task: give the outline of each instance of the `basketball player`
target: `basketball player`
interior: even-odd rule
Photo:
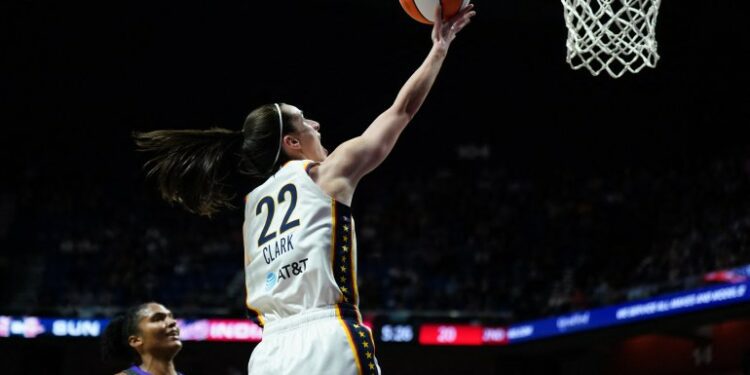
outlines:
[[[174,366],[173,360],[183,346],[179,338],[179,329],[171,312],[161,304],[150,302],[133,307],[127,310],[124,315],[113,318],[107,327],[102,337],[102,353],[105,361],[110,362],[119,361],[133,363],[131,367],[116,375],[179,375]]]
[[[253,352],[248,365],[250,374],[380,374],[371,332],[362,323],[359,311],[356,273],[357,247],[354,221],[349,207],[360,179],[383,162],[391,151],[402,131],[419,110],[440,70],[450,45],[457,33],[467,25],[475,13],[471,4],[448,21],[441,21],[439,8],[432,32],[432,47],[424,62],[404,84],[392,105],[375,119],[361,135],[343,143],[329,155],[320,140],[320,123],[308,118],[296,106],[280,103],[261,106],[248,114],[241,132],[222,129],[198,130],[161,130],[134,134],[140,150],[152,152],[156,155],[147,163],[148,174],[157,178],[162,196],[167,201],[179,204],[192,212],[209,216],[222,208],[231,206],[232,193],[228,189],[227,176],[237,169],[250,177],[252,190],[245,198],[245,222],[243,227],[247,297],[246,304],[253,318],[264,327],[263,339]]]

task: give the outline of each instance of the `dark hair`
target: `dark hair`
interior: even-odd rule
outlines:
[[[140,364],[141,360],[139,354],[129,345],[128,340],[130,336],[138,333],[139,312],[149,303],[145,303],[140,305],[131,307],[123,314],[114,317],[106,327],[101,339],[101,349],[102,359],[108,363],[114,363],[123,362]]]
[[[155,154],[145,165],[149,177],[155,176],[163,199],[171,203],[176,203],[193,213],[210,216],[224,208],[233,208],[232,201],[235,196],[230,182],[238,172],[249,177],[251,181],[245,188],[254,188],[271,175],[282,164],[289,158],[280,150],[279,115],[275,104],[267,104],[256,109],[247,116],[242,131],[235,131],[219,128],[213,128],[206,130],[158,130],[147,132],[135,132],[133,136],[140,151],[150,152]],[[289,115],[282,111],[283,135],[293,131]],[[279,151],[278,160],[274,161]]]

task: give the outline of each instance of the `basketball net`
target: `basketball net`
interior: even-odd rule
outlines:
[[[561,0],[564,7],[565,22],[568,29],[567,46],[567,61],[574,70],[586,68],[596,77],[605,69],[614,79],[620,77],[627,71],[637,73],[646,66],[654,68],[659,58],[655,33],[656,22],[660,0]]]

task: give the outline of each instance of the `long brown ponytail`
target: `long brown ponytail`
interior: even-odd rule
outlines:
[[[244,187],[251,190],[270,176],[290,158],[281,150],[280,137],[294,131],[289,114],[283,111],[279,112],[277,108],[282,108],[281,104],[267,104],[256,109],[247,116],[242,131],[235,131],[219,128],[204,130],[158,130],[147,132],[137,132],[133,134],[138,149],[155,155],[144,165],[149,177],[155,177],[163,199],[173,204],[178,204],[191,212],[209,217],[224,208],[233,208],[232,201],[236,195],[229,182],[235,180],[232,176],[239,172],[249,179]]]
[[[205,130],[158,130],[147,132],[138,132],[133,135],[139,150],[155,154],[145,165],[148,177],[155,177],[163,199],[172,204],[176,203],[193,213],[210,216],[223,208],[233,207],[231,202],[235,195],[225,182],[231,173],[237,170],[239,162],[239,155],[242,133],[219,128]]]

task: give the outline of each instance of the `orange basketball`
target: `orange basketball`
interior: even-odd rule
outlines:
[[[439,3],[442,3],[442,11],[444,20],[448,19],[457,13],[469,4],[471,0],[399,0],[401,5],[408,15],[419,22],[426,24],[432,24],[435,20],[435,10]]]

